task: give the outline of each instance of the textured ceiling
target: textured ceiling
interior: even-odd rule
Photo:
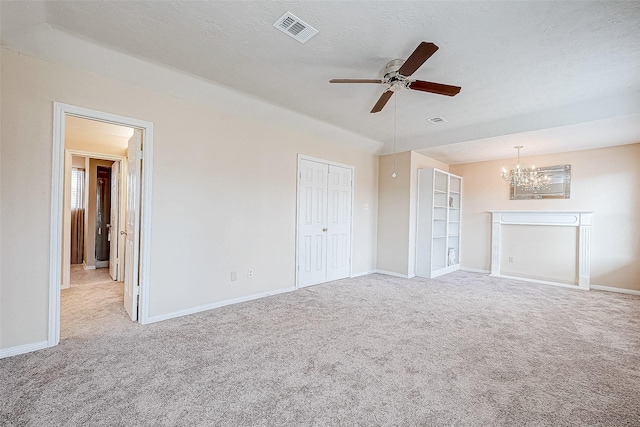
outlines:
[[[380,114],[369,113],[384,87],[375,85],[329,85],[330,78],[378,78],[388,60],[407,57],[421,41],[433,41],[441,49],[413,75],[419,79],[463,86],[460,94],[453,98],[406,90],[397,95],[397,150],[437,150],[456,152],[456,144],[591,122],[606,126],[611,118],[640,114],[640,2],[360,2],[352,1],[310,2],[249,1],[209,2],[161,1],[33,2],[2,3],[2,43],[12,47],[33,27],[46,23],[120,51],[202,77],[385,143],[384,153],[393,146],[393,99]],[[271,26],[287,10],[321,31],[307,43],[302,45]],[[463,161],[483,160],[497,156],[477,149]],[[436,115],[448,119],[446,124],[434,125],[426,120]],[[557,140],[553,151],[566,151]],[[620,140],[627,141],[634,136],[626,134]],[[616,145],[609,139],[601,145]],[[454,164],[462,159],[449,158]]]

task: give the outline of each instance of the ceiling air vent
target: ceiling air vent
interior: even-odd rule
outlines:
[[[319,30],[317,30],[298,18],[290,12],[286,12],[281,18],[276,21],[273,26],[293,38],[302,43],[304,43],[317,34]]]
[[[440,124],[445,123],[448,121],[442,117],[433,117],[428,119],[432,124]]]

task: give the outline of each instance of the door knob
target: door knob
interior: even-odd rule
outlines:
[[[328,228],[323,228],[322,231],[324,232],[328,231]]]
[[[120,231],[121,236],[122,235],[126,235],[128,233],[125,231]]]

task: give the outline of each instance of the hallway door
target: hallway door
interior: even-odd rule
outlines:
[[[142,132],[137,128],[133,135],[129,140],[128,145],[127,199],[126,206],[126,230],[121,233],[126,235],[125,252],[125,261],[124,270],[125,274],[124,287],[124,306],[131,319],[135,321],[138,317],[139,271],[140,222],[141,173]]]
[[[110,245],[109,264],[109,272],[112,279],[116,281],[121,280],[120,273],[120,261],[121,257],[119,251],[119,220],[121,193],[120,178],[120,160],[113,163],[111,170],[111,202],[110,221],[108,225],[108,233]]]

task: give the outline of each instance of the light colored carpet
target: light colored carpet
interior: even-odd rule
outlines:
[[[70,266],[70,275],[69,286],[72,287],[79,286],[109,282],[113,282],[113,280],[110,276],[109,272],[109,268],[102,268],[85,270],[82,264],[75,264]]]
[[[379,275],[348,279],[146,326],[128,321],[122,306],[121,283],[78,287],[63,291],[62,341],[58,347],[0,361],[1,425],[155,425],[290,426],[328,425],[397,426],[640,426],[640,297],[600,292],[584,292],[493,278],[469,272],[458,272],[436,279],[402,279]]]

